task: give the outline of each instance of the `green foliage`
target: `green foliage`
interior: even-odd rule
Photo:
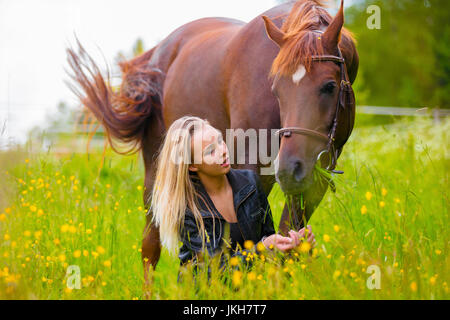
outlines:
[[[151,293],[152,299],[449,299],[449,229],[448,135],[450,120],[445,118],[439,125],[428,119],[414,119],[373,127],[356,127],[338,162],[338,169],[345,169],[345,175],[333,177],[338,193],[328,192],[309,222],[317,238],[317,247],[308,255],[299,250],[288,256],[267,253],[248,255],[254,263],[253,269],[247,271],[236,261],[222,274],[213,265],[210,281],[202,270],[195,286],[187,269],[186,281],[177,284],[179,261],[164,250],[154,274],[155,281]],[[142,197],[143,168],[140,156],[119,156],[109,150],[99,175],[101,153],[56,155],[51,153],[26,154],[12,151],[0,154],[0,162],[3,193],[7,198],[0,202],[0,299],[143,299],[143,275],[140,248],[145,219]],[[285,201],[279,187],[275,185],[269,197],[275,223],[279,221]],[[66,272],[69,265],[79,265],[81,273],[81,289],[68,290]],[[366,285],[369,265],[379,266],[381,273],[381,289],[369,290]]]
[[[431,107],[450,108],[448,95],[450,80],[450,49],[448,40],[450,33],[450,26],[448,22],[448,14],[450,7],[450,2],[443,0],[398,0],[394,1],[384,0],[371,1],[365,0],[357,3],[345,10],[346,21],[345,25],[357,36],[357,47],[360,57],[360,73],[356,80],[356,94],[358,98],[359,88],[364,88],[368,90],[367,104],[391,106]],[[370,5],[377,5],[381,10],[381,29],[369,29],[366,24],[369,14],[365,9]]]
[[[450,99],[448,93],[450,89],[450,27],[449,21],[450,1],[443,0],[354,0],[351,6],[345,7],[345,27],[355,34],[357,41],[357,48],[360,58],[359,72],[354,85],[353,84],[358,105],[400,106],[411,107],[450,108]],[[373,13],[367,13],[367,8],[372,5],[377,5],[381,11],[381,29],[368,29],[367,20]],[[340,2],[335,0],[328,3],[336,5]],[[288,0],[277,0],[279,4]]]

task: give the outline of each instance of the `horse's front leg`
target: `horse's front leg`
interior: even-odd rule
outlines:
[[[286,200],[282,215],[280,220],[278,232],[283,235],[287,235],[288,231],[292,229],[297,231],[302,228],[307,224],[315,210],[323,198],[327,190],[328,186],[326,183],[318,182],[313,184],[310,188],[303,193],[303,197],[299,195],[289,196],[284,195]]]

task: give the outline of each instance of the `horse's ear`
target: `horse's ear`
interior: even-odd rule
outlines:
[[[284,41],[284,36],[285,36],[284,32],[279,29],[268,17],[263,15],[262,17],[264,21],[266,32],[269,38],[273,41],[280,47],[282,46],[285,40]]]
[[[341,34],[341,30],[343,26],[344,22],[343,4],[343,0],[341,0],[341,4],[340,8],[338,12],[329,25],[323,34],[322,39],[323,37],[323,44],[325,48],[331,51],[336,49],[340,40]]]

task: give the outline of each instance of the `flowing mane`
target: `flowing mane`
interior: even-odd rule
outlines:
[[[310,31],[316,30],[320,30],[329,25],[333,17],[326,11],[323,1],[315,0],[299,0],[294,5],[291,11],[280,29],[285,33],[285,41],[273,63],[270,72],[270,77],[277,75],[289,76],[295,73],[300,65],[304,65],[305,69],[309,72],[311,61],[311,55],[323,55],[323,49],[319,34]],[[354,41],[353,35],[347,29],[342,28],[343,35]]]

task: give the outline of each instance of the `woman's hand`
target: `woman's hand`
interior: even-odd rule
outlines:
[[[316,244],[315,236],[313,233],[310,225],[308,225],[307,228],[303,228],[301,229],[297,232],[293,230],[290,230],[288,234],[289,234],[290,238],[296,243],[296,246],[300,245],[302,241],[306,241],[310,243],[312,248],[314,248]]]
[[[306,227],[308,228],[303,228],[298,231],[290,230],[289,233],[289,237],[285,237],[278,234],[271,235],[264,239],[263,244],[269,249],[271,245],[275,248],[283,252],[287,252],[293,249],[301,244],[305,240],[310,243],[313,248],[316,242],[314,234],[312,233],[311,226]]]
[[[273,234],[263,239],[263,244],[268,248],[273,249],[271,248],[276,248],[281,251],[286,252],[291,250],[296,247],[294,240],[290,237],[285,237],[278,234]]]

